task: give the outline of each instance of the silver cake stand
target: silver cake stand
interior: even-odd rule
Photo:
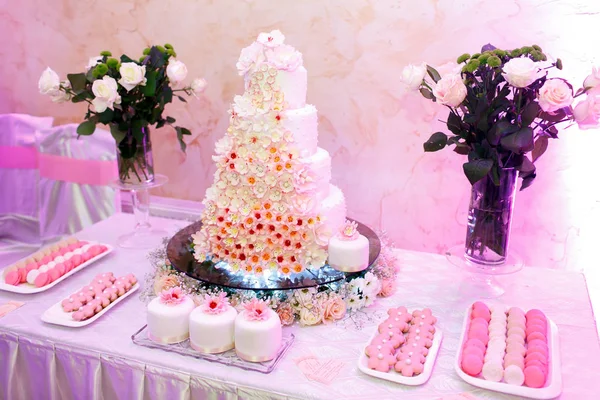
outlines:
[[[215,263],[208,261],[199,264],[194,258],[191,249],[191,234],[196,233],[203,224],[198,221],[177,232],[169,241],[167,247],[167,257],[174,268],[183,273],[206,284],[241,290],[262,290],[269,291],[299,289],[314,287],[335,283],[364,273],[374,266],[381,250],[381,241],[375,232],[365,225],[358,222],[358,231],[369,240],[369,265],[366,270],[358,273],[346,273],[335,270],[327,264],[323,267],[318,269],[306,269],[300,273],[293,273],[289,275],[285,275],[275,272],[267,271],[262,275],[250,275],[232,272],[223,261]]]

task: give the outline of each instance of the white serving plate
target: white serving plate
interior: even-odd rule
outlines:
[[[469,306],[466,312],[461,335],[460,344],[456,359],[455,368],[456,372],[462,379],[471,385],[490,390],[539,400],[553,399],[559,396],[562,391],[562,383],[560,362],[559,339],[557,326],[553,321],[547,318],[548,332],[547,331],[549,353],[548,360],[550,366],[547,379],[547,386],[540,388],[533,388],[525,386],[512,385],[502,382],[493,382],[477,377],[473,377],[465,373],[461,368],[462,350],[466,337],[468,326],[470,319],[471,306]]]
[[[46,291],[72,275],[93,263],[101,259],[113,251],[113,246],[106,244],[102,244],[107,247],[107,251],[100,254],[81,264],[51,283],[40,288],[37,287],[26,282],[16,286],[5,283],[4,270],[0,271],[0,290],[22,294],[32,294]],[[12,264],[13,265],[18,262],[26,260],[30,256],[28,256]],[[91,242],[90,240],[90,244],[101,244],[103,243]]]
[[[375,332],[370,338],[362,352],[362,353],[358,361],[358,369],[367,375],[405,385],[415,386],[425,384],[431,376],[433,369],[441,344],[443,335],[440,329],[436,328],[432,341],[432,345],[429,351],[424,364],[424,369],[421,374],[411,377],[406,377],[392,369],[388,372],[383,372],[374,370],[368,367],[368,358],[365,352],[366,347],[379,333],[377,327]]]
[[[111,303],[104,309],[87,320],[79,321],[72,320],[72,312],[65,312],[62,307],[62,299],[44,312],[41,317],[42,321],[47,323],[75,328],[82,327],[91,324],[107,312],[113,307],[125,299],[133,293],[140,287],[139,282],[131,287],[131,289]]]

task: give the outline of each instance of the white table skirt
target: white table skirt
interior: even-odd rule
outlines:
[[[131,341],[131,335],[145,324],[145,306],[136,295],[123,302],[93,324],[80,329],[64,328],[44,323],[39,319],[44,310],[84,285],[100,272],[135,273],[144,286],[144,278],[150,269],[146,251],[117,248],[114,253],[46,292],[29,296],[0,292],[0,304],[10,300],[27,302],[24,306],[0,319],[0,399],[235,399],[239,398],[278,399],[431,399],[467,391],[481,398],[496,399],[517,398],[475,388],[462,381],[454,372],[454,365],[465,308],[476,299],[464,297],[457,291],[462,272],[448,264],[443,256],[398,250],[401,269],[398,292],[391,298],[381,299],[373,306],[332,326],[291,327],[297,340],[273,373],[267,375],[138,346]],[[600,390],[600,346],[583,274],[536,268],[527,268],[517,274],[501,278],[509,289],[499,300],[506,304],[529,308],[542,308],[559,326],[562,363],[563,389],[562,399],[595,399]],[[405,305],[410,308],[430,307],[438,317],[444,339],[431,379],[421,387],[407,387],[365,376],[355,367],[361,349],[388,307],[393,305]],[[339,359],[346,362],[337,379],[329,385],[307,380],[293,361],[306,353]],[[79,238],[114,244],[118,235],[129,230],[133,223],[132,215],[118,214],[81,232]],[[185,222],[154,218],[152,222],[173,232],[185,226]]]

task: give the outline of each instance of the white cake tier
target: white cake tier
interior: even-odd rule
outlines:
[[[296,109],[303,108],[306,102],[307,88],[307,70],[302,66],[300,66],[293,71],[279,70],[276,77],[276,83],[284,95],[284,99],[287,104],[287,109]]]
[[[325,218],[325,223],[331,231],[332,235],[336,234],[341,228],[345,222],[346,216],[346,207],[345,198],[342,191],[337,186],[330,184],[329,187],[329,195],[322,201],[320,211],[321,216]]]
[[[211,314],[207,313],[200,307],[196,308],[189,316],[189,334],[191,347],[196,350],[205,353],[220,353],[234,348],[234,338],[235,320],[238,312],[231,306],[227,306],[227,310],[220,314]]]
[[[193,300],[186,296],[182,303],[174,305],[164,304],[160,301],[160,297],[155,298],[148,304],[147,311],[147,326],[149,334],[149,338],[154,341],[162,343],[177,343],[186,340],[189,336],[189,315],[195,307]]]
[[[369,259],[369,241],[365,236],[360,235],[354,240],[342,240],[336,235],[330,239],[328,249],[328,260],[330,265],[335,269],[344,272],[358,272],[367,268]]]
[[[261,362],[270,360],[276,357],[282,343],[282,328],[280,319],[277,313],[268,308],[269,317],[265,321],[248,320],[246,317],[246,311],[242,311],[237,317],[235,321],[235,344],[236,352],[240,358],[252,362]]]
[[[318,131],[318,122],[317,109],[312,105],[307,105],[300,108],[294,109],[288,109],[284,111],[283,126],[291,132],[297,145],[301,157],[306,157],[312,155],[317,151]]]
[[[331,158],[327,150],[321,148],[317,148],[317,151],[311,156],[303,158],[300,161],[313,171],[313,175],[315,184],[315,196],[318,202],[319,202],[326,198],[329,194],[329,188],[331,177]]]

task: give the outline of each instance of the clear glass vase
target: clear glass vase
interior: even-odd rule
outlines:
[[[127,133],[126,137],[117,145],[117,157],[119,173],[119,179],[123,184],[136,185],[153,182],[154,178],[154,169],[150,136],[150,130],[146,127],[142,127],[142,141],[137,141],[130,129]]]
[[[496,266],[505,263],[508,253],[512,216],[517,184],[518,171],[513,168],[499,170],[499,185],[495,184],[489,175],[474,184],[472,188],[468,217],[465,250],[465,256],[468,261],[485,266]]]

